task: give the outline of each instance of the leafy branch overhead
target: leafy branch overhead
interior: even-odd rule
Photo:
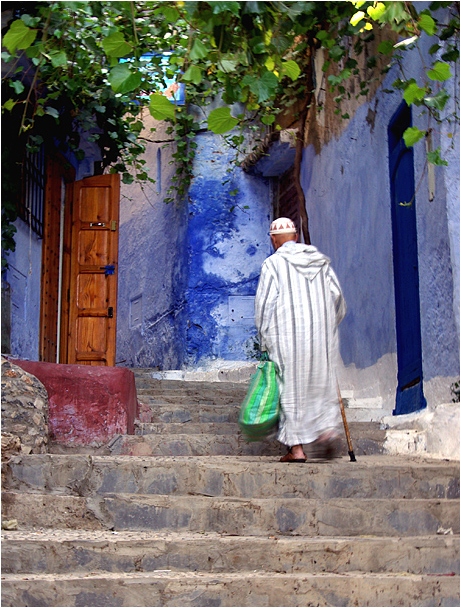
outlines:
[[[194,149],[194,135],[201,126],[191,108],[203,108],[207,128],[220,135],[256,122],[277,129],[281,111],[306,98],[306,83],[312,82],[313,56],[318,49],[324,49],[325,63],[323,68],[338,105],[348,94],[347,84],[352,78],[360,81],[360,95],[367,96],[368,86],[360,71],[358,59],[379,30],[383,36],[377,52],[388,68],[393,62],[402,67],[402,57],[424,35],[433,39],[424,82],[405,77],[403,68],[392,89],[400,91],[407,104],[422,108],[436,122],[443,120],[451,96],[445,85],[453,76],[452,63],[458,60],[459,2],[433,2],[419,14],[413,2],[248,2],[226,1],[204,2],[82,2],[37,2],[20,4],[23,13],[14,15],[3,38],[2,58],[7,67],[3,80],[3,114],[17,126],[17,136],[34,135],[36,143],[49,136],[66,141],[81,158],[80,138],[83,130],[99,145],[104,165],[122,173],[124,181],[149,179],[142,157],[144,146],[139,136],[143,126],[141,114],[145,106],[155,119],[169,121],[176,145],[175,159],[178,166],[176,189],[182,196],[190,181]],[[426,132],[413,127],[404,134],[407,145],[414,145]],[[180,86],[185,88],[187,105],[172,104]],[[377,57],[367,55],[367,67],[376,65]],[[439,154],[431,154],[430,162],[444,163]]]

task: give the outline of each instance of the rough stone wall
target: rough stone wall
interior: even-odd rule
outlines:
[[[337,89],[331,91],[328,81],[328,76],[337,74],[338,68],[334,62],[324,73],[322,68],[324,63],[328,58],[328,54],[321,49],[317,51],[314,61],[315,77],[315,87],[313,104],[309,112],[304,134],[306,146],[313,145],[318,155],[321,148],[334,138],[339,138],[359,108],[365,103],[375,101],[375,96],[384,79],[382,71],[388,64],[388,58],[378,53],[377,48],[384,39],[397,40],[397,35],[388,28],[384,30],[375,26],[373,33],[375,38],[367,44],[360,56],[355,54],[352,39],[348,53],[348,57],[357,61],[358,75],[349,79],[343,84],[346,91],[340,107],[342,112],[338,113],[338,106],[334,100],[338,93]],[[377,109],[377,102],[367,109],[366,121],[373,127]],[[376,60],[376,64],[372,67],[368,67],[367,60],[373,56]],[[363,90],[360,85],[361,81],[367,83]],[[349,119],[344,118],[340,115],[349,115]]]
[[[2,461],[12,453],[20,451],[27,453],[46,453],[48,444],[48,394],[42,383],[34,376],[2,357],[1,364],[1,388],[2,440]]]
[[[117,363],[129,367],[152,367],[160,370],[180,368],[184,359],[185,345],[184,297],[188,271],[187,262],[187,202],[164,203],[176,167],[172,162],[173,145],[172,136],[166,133],[167,125],[147,115],[143,118],[145,127],[142,135],[145,140],[146,150],[144,157],[149,175],[156,180],[154,184],[145,184],[142,188],[136,183],[129,185],[122,184],[120,210],[119,267],[117,328]]]

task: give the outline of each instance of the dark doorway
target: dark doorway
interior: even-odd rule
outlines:
[[[412,413],[427,406],[423,391],[422,357],[421,340],[417,231],[416,220],[416,200],[414,170],[413,148],[407,148],[403,139],[403,133],[411,124],[411,110],[404,102],[399,108],[390,123],[388,130],[389,160],[392,222],[394,281],[395,289],[398,383],[396,395],[396,404],[393,415]]]

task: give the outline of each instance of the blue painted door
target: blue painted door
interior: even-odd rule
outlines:
[[[413,148],[407,148],[402,137],[405,129],[411,125],[411,111],[404,103],[399,109],[390,124],[388,132],[389,138],[389,159],[392,217],[393,253],[396,316],[397,356],[398,370],[395,415],[413,412],[421,409],[426,406],[423,390],[418,263],[416,212],[416,201],[414,171]]]

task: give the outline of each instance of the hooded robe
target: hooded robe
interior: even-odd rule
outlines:
[[[277,439],[282,443],[289,446],[312,443],[325,431],[338,429],[340,422],[340,410],[338,402],[336,372],[339,349],[337,326],[345,316],[346,306],[339,283],[328,258],[318,251],[314,246],[288,241],[263,262],[255,300],[255,322],[258,330],[261,350],[267,351],[271,360],[276,364],[280,388],[281,414]]]

